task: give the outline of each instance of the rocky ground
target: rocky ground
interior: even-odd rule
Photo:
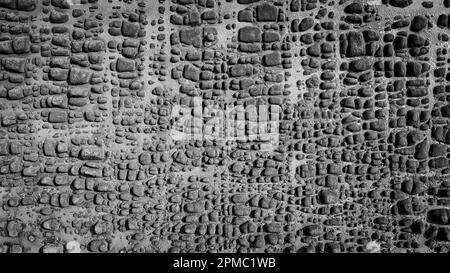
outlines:
[[[450,248],[450,101],[450,72],[450,1],[396,0],[277,0],[0,0],[0,252],[393,252],[448,252]],[[223,111],[231,109],[231,114],[223,119]],[[228,132],[242,132],[241,138]]]

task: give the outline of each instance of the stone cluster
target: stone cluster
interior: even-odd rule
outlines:
[[[63,0],[1,0],[0,10],[0,252],[240,252],[244,253],[301,252],[370,252],[368,245],[378,244],[381,252],[448,252],[450,248],[450,86],[450,1],[400,0]],[[204,115],[211,105],[226,108],[265,105],[279,110],[276,144],[267,149],[270,139],[261,134],[248,140],[206,137],[173,139],[173,131],[178,120],[177,106],[192,107],[200,100],[200,119],[207,121],[215,118],[215,114]],[[245,133],[250,135],[252,117],[246,113],[243,120]],[[198,109],[194,107],[191,114],[199,118]]]

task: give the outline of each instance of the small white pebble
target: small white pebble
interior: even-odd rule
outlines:
[[[375,253],[380,252],[381,248],[380,244],[375,241],[371,241],[366,245],[366,249],[372,253]]]
[[[68,253],[80,253],[81,251],[80,243],[76,241],[68,241],[66,245],[66,249]]]

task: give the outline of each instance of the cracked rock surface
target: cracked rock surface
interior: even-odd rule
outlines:
[[[449,252],[450,245],[450,1],[399,0],[35,0],[0,0],[0,253],[41,252],[49,253],[108,252],[197,252],[248,253],[295,252]]]

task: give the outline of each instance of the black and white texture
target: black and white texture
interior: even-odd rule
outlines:
[[[448,252],[450,248],[450,83],[450,47],[450,1],[396,0],[93,0],[0,0],[0,252],[176,252],[265,253],[280,252]]]

